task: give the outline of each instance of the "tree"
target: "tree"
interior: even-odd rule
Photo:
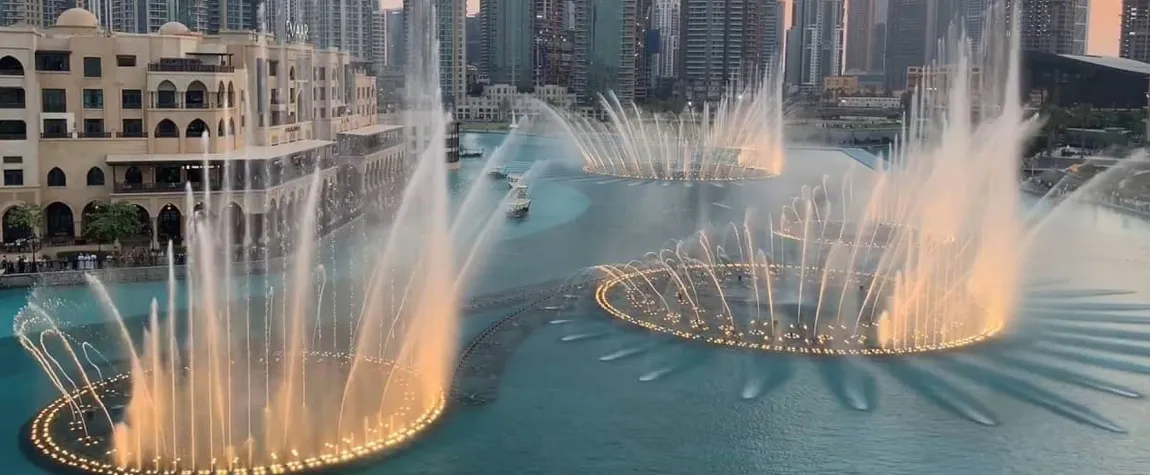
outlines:
[[[44,219],[43,210],[39,205],[32,203],[23,203],[14,208],[10,218],[12,225],[24,230],[29,231],[34,238],[40,235],[39,231],[43,227]]]
[[[101,243],[114,243],[125,237],[133,235],[140,229],[141,225],[135,205],[125,202],[118,202],[114,203],[97,203],[93,212],[88,218],[84,231],[84,235],[94,239]]]

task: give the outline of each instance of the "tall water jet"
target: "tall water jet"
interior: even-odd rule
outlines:
[[[759,80],[745,86],[733,85],[715,107],[704,103],[701,114],[691,107],[678,114],[646,113],[635,104],[623,103],[612,91],[600,97],[600,106],[607,114],[608,122],[547,108],[576,147],[586,172],[638,179],[673,180],[732,180],[765,178],[781,174],[784,163],[784,101],[781,76],[767,74]]]
[[[412,10],[413,48],[424,52],[410,68],[406,121],[414,167],[393,222],[369,240],[360,257],[371,265],[347,279],[337,279],[320,256],[318,230],[339,207],[324,187],[324,171],[319,168],[307,179],[306,203],[291,220],[290,252],[283,257],[282,275],[272,275],[262,292],[243,293],[233,290],[247,287],[229,276],[244,273],[233,259],[230,207],[218,204],[236,194],[252,199],[245,190],[187,190],[187,209],[205,205],[186,219],[190,233],[184,295],[188,307],[182,312],[176,306],[177,268],[169,260],[169,299],[164,307],[154,301],[144,322],[121,315],[99,277],[88,275],[89,284],[110,315],[106,339],[96,344],[109,349],[124,363],[114,368],[99,367],[86,357],[88,345],[62,329],[54,315],[35,304],[21,312],[15,324],[18,339],[43,368],[61,395],[34,418],[29,438],[35,452],[48,461],[80,471],[103,473],[279,473],[317,470],[385,452],[413,438],[440,416],[451,383],[457,344],[458,298],[489,240],[469,235],[472,226],[452,226],[444,156],[448,118],[440,97],[434,15],[426,1]],[[501,210],[470,206],[469,219],[484,215],[502,221]]]
[[[1036,130],[1036,119],[1025,116],[1019,94],[1018,34],[1006,35],[1001,9],[991,13],[981,51],[975,52],[967,39],[953,39],[941,52],[951,60],[927,66],[905,129],[889,163],[881,163],[873,173],[847,175],[838,181],[826,177],[775,215],[733,226],[734,233],[707,233],[634,264],[605,267],[608,278],[596,293],[599,304],[611,315],[655,331],[727,346],[799,353],[887,355],[945,350],[980,342],[1001,333],[1014,315],[1027,239],[1021,214],[1018,166],[1025,142]],[[725,256],[724,249],[740,249],[739,257]],[[770,304],[764,313],[762,295]]]

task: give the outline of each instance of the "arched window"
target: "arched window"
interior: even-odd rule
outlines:
[[[220,81],[216,93],[216,103],[214,107],[221,108],[229,106],[226,100],[226,92],[225,83],[222,81]]]
[[[197,80],[191,82],[188,86],[184,94],[185,104],[185,108],[196,109],[206,108],[208,99],[208,91],[205,85],[201,82]]]
[[[58,167],[54,167],[48,172],[47,177],[47,186],[52,187],[62,187],[66,186],[66,176],[64,172]]]
[[[87,172],[86,181],[87,186],[103,186],[105,183],[105,178],[104,173],[99,167],[93,167]]]
[[[227,85],[227,102],[230,107],[235,107],[236,103],[235,104],[235,99],[233,83],[229,81]]]
[[[188,124],[185,135],[186,138],[196,138],[200,137],[206,133],[208,133],[208,127],[206,123],[198,118]]]
[[[157,86],[156,97],[156,108],[178,108],[177,97],[177,90],[174,84],[170,81],[164,80]]]
[[[0,76],[24,76],[24,69],[21,62],[13,56],[5,56],[0,59]]]
[[[51,237],[75,237],[75,224],[73,220],[73,213],[69,206],[60,202],[55,202],[44,208],[44,215],[46,223],[46,236]]]
[[[228,126],[227,130],[228,134],[234,136],[235,134],[235,123],[234,118],[229,118]]]
[[[223,137],[227,135],[225,127],[225,123],[223,119],[220,119],[219,124],[218,122],[217,135],[219,137]]]
[[[125,173],[125,182],[129,184],[141,184],[143,179],[141,170],[135,166],[130,166]]]
[[[164,119],[157,123],[154,135],[158,138],[176,138],[180,137],[178,129],[174,122],[168,119]]]

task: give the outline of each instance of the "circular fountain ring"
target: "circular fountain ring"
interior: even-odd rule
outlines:
[[[612,317],[650,331],[673,336],[677,338],[719,346],[778,353],[830,356],[890,356],[942,352],[986,342],[1002,333],[1003,325],[996,325],[981,329],[976,333],[939,342],[928,342],[895,348],[865,345],[855,333],[855,343],[845,348],[835,348],[808,342],[800,338],[777,338],[781,341],[757,341],[742,333],[713,334],[699,329],[693,325],[687,328],[676,328],[669,324],[656,322],[654,318],[649,318],[633,305],[621,307],[613,302],[614,293],[625,292],[630,282],[640,279],[652,279],[669,276],[671,271],[665,267],[633,270],[625,273],[616,273],[603,280],[596,290],[595,297],[597,304]],[[690,271],[711,272],[740,271],[799,272],[802,267],[776,264],[723,263],[719,264],[695,264],[684,267]],[[806,270],[813,272],[825,272],[837,278],[856,283],[877,279],[873,274],[833,269],[823,269],[807,266]],[[877,328],[881,323],[865,323],[860,326],[867,329]],[[763,336],[759,333],[751,336]]]
[[[163,468],[149,467],[119,466],[107,459],[110,440],[106,437],[75,437],[80,433],[81,422],[76,419],[71,408],[73,402],[80,404],[84,415],[96,413],[90,402],[84,406],[84,401],[94,395],[103,397],[112,393],[125,394],[130,387],[131,379],[129,373],[122,373],[99,381],[54,400],[38,412],[26,426],[21,438],[25,453],[35,462],[57,473],[131,475],[147,474],[168,475],[202,474],[221,475],[240,475],[330,472],[334,470],[349,469],[399,450],[430,429],[442,416],[446,402],[445,394],[440,393],[434,402],[412,422],[354,446],[343,447],[339,450],[320,454],[303,453],[278,463],[262,465],[238,465],[230,467],[199,468],[167,466]],[[411,375],[416,374],[413,370],[376,357],[363,357],[370,363],[393,368]],[[350,361],[351,354],[325,352],[308,354],[312,357],[336,357]]]

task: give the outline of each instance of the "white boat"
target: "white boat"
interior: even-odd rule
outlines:
[[[508,184],[509,188],[513,189],[517,186],[521,184],[522,180],[522,175],[518,174],[507,174]]]
[[[490,177],[497,178],[502,178],[508,176],[503,166],[496,166],[492,167],[488,173]]]
[[[526,185],[514,185],[511,197],[507,203],[507,216],[514,218],[521,218],[527,215],[531,202],[528,197]]]

